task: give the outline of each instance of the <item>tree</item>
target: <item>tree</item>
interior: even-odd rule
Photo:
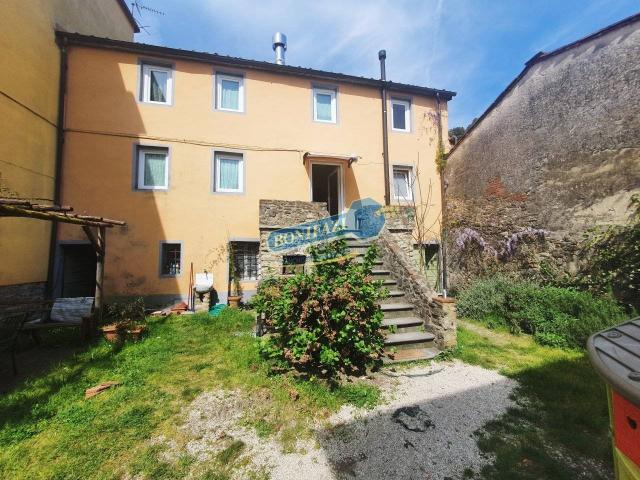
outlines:
[[[466,130],[464,127],[460,126],[452,128],[449,131],[449,137],[454,136],[458,139],[459,139],[465,134]]]

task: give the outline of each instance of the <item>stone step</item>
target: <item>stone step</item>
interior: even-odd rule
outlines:
[[[404,333],[394,333],[385,335],[385,347],[394,347],[399,348],[406,346],[409,348],[429,348],[433,347],[433,341],[436,337],[434,335],[428,332],[408,332]]]
[[[421,318],[413,316],[406,317],[388,318],[383,319],[382,324],[381,324],[383,328],[387,328],[391,326],[402,327],[419,327],[424,325],[424,322]]]
[[[373,274],[375,280],[390,278],[391,274],[392,273],[388,270],[382,269],[372,269],[372,276]]]
[[[364,257],[362,256],[355,256],[353,258],[356,263],[361,263],[364,261]],[[373,263],[374,266],[381,267],[383,266],[383,261],[381,260],[374,260]]]
[[[405,294],[404,291],[400,290],[395,290],[389,289],[389,290],[388,294],[390,298],[404,297]]]
[[[414,309],[414,305],[409,303],[403,302],[390,302],[383,300],[380,304],[381,309],[383,312],[396,311],[406,311]]]
[[[384,301],[380,305],[382,311],[385,319],[397,318],[402,317],[410,316],[413,314],[414,306],[404,302]]]
[[[420,332],[424,331],[424,321],[418,317],[406,316],[407,317],[388,318],[384,318],[381,326],[389,332],[395,333],[399,333]]]
[[[392,278],[382,279],[382,283],[384,287],[389,288],[389,287],[397,285],[397,281],[394,279]]]
[[[430,360],[436,357],[440,352],[439,350],[433,347],[428,347],[426,348],[415,348],[400,350],[394,352],[388,351],[383,359],[383,364],[389,364],[412,361],[423,360]]]
[[[347,244],[349,247],[356,246],[364,246],[366,247],[371,246],[374,242],[369,240],[365,240],[354,238],[346,238],[345,240]]]
[[[404,304],[408,303],[407,298],[402,290],[393,290],[389,289],[389,296],[384,299],[379,301],[380,305],[387,304]]]
[[[349,249],[352,254],[363,254],[368,250],[369,246],[362,244],[360,245],[349,246]]]

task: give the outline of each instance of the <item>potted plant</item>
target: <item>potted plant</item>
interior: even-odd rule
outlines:
[[[230,285],[228,299],[229,306],[232,308],[239,308],[242,297],[242,290],[240,282],[240,277],[238,272],[236,263],[235,258],[235,253],[234,248],[229,248],[229,279]]]
[[[138,340],[146,328],[144,324],[145,318],[145,305],[142,297],[138,297],[136,300],[124,303],[115,303],[107,306],[107,316],[112,322],[106,325],[101,328],[106,340],[112,343],[121,342],[129,335],[134,341]]]

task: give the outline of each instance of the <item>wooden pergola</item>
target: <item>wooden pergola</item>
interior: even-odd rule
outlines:
[[[0,217],[14,217],[29,218],[73,224],[81,226],[94,249],[96,256],[96,290],[94,300],[94,308],[100,318],[102,316],[104,292],[103,293],[104,266],[106,250],[106,229],[116,226],[126,226],[126,222],[97,216],[73,214],[73,207],[48,204],[37,203],[29,199],[0,197]]]

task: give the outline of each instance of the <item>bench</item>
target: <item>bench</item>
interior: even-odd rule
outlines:
[[[35,341],[39,343],[39,332],[56,328],[79,328],[82,340],[87,340],[91,335],[95,326],[95,320],[92,313],[94,297],[77,297],[75,298],[59,298],[54,301],[50,308],[42,308],[29,311],[29,317],[23,326],[22,330],[26,332],[30,332]]]
[[[15,350],[20,334],[29,333],[36,344],[40,345],[40,332],[60,328],[79,328],[81,339],[85,341],[91,338],[96,326],[94,317],[92,313],[93,303],[93,297],[79,297],[75,298],[61,298],[51,301],[3,304],[0,316],[0,351],[10,351],[12,359],[12,364],[14,376],[17,372],[15,357]]]

